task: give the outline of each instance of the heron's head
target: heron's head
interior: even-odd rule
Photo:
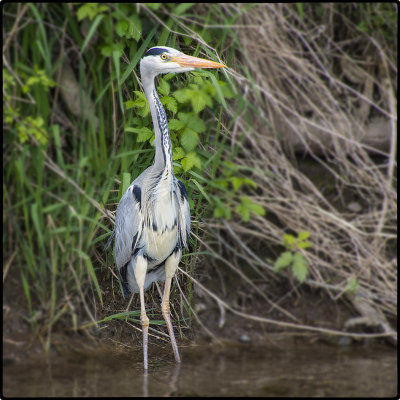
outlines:
[[[163,73],[174,73],[191,71],[197,68],[222,68],[226,65],[209,60],[199,58],[186,55],[178,50],[168,47],[163,46],[163,47],[158,46],[149,49],[145,54],[140,63],[140,70],[142,78],[148,76],[153,78],[157,75]]]

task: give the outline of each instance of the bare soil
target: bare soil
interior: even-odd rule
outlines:
[[[335,302],[328,298],[324,292],[303,287],[297,287],[295,291],[289,283],[283,279],[263,287],[268,296],[275,302],[280,299],[279,306],[288,311],[298,321],[293,321],[276,308],[265,306],[265,300],[260,301],[258,295],[241,293],[240,286],[237,291],[231,291],[224,297],[225,301],[250,314],[276,319],[340,330],[347,319],[356,315],[350,304]],[[211,342],[232,342],[268,345],[276,341],[277,333],[281,337],[291,337],[310,342],[327,339],[319,334],[283,328],[275,325],[262,323],[237,316],[229,312],[224,313],[213,300],[202,294],[195,294],[194,304],[199,309],[198,314],[201,324],[193,318],[188,324],[176,324],[176,332],[179,345],[200,344]],[[3,291],[3,364],[25,361],[43,354],[47,332],[39,329],[40,319],[37,326],[30,324],[26,301],[18,277],[10,273]],[[84,329],[74,332],[71,328],[60,323],[53,326],[51,338],[50,354],[87,351],[107,347],[132,348],[141,346],[141,334],[140,323],[133,324],[120,320],[112,320],[95,327]],[[106,270],[101,283],[105,301],[103,308],[97,304],[97,320],[126,309],[130,298],[123,298],[112,279],[108,279],[110,274]],[[166,327],[158,325],[150,333],[150,351],[153,345],[170,348]],[[146,296],[147,303],[156,308],[154,318],[162,320],[157,290],[153,289]],[[129,310],[140,309],[135,295]],[[80,325],[90,321],[82,311]],[[212,291],[217,282],[210,281],[208,286]],[[172,305],[176,307],[176,299],[172,298]],[[349,341],[339,342],[335,344],[349,344]],[[208,332],[200,325],[207,327]]]

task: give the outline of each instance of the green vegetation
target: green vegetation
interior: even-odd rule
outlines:
[[[4,103],[4,164],[3,199],[5,228],[11,234],[3,237],[3,248],[6,254],[16,253],[14,263],[19,272],[33,327],[47,327],[47,349],[50,343],[52,326],[61,319],[68,325],[68,314],[75,330],[79,320],[78,310],[82,304],[94,323],[90,302],[104,300],[99,278],[107,256],[100,251],[112,228],[106,208],[113,212],[120,197],[127,187],[153,160],[153,127],[146,98],[140,88],[136,73],[139,61],[146,50],[153,45],[185,46],[189,54],[198,55],[201,49],[212,57],[211,53],[184,36],[183,42],[169,31],[178,29],[172,18],[167,21],[168,28],[155,25],[152,19],[136,5],[86,3],[81,5],[61,4],[5,4],[6,60],[3,71]],[[175,173],[187,186],[194,222],[208,216],[230,218],[235,211],[246,221],[250,219],[250,211],[263,216],[265,209],[243,196],[235,209],[234,199],[240,186],[257,187],[233,162],[237,149],[233,149],[230,159],[222,159],[223,148],[228,145],[223,127],[223,111],[227,101],[235,97],[231,88],[220,74],[205,71],[175,77],[172,73],[160,78],[157,85],[161,100],[168,113]],[[190,9],[189,3],[176,6],[169,5],[172,14],[182,15]],[[80,104],[75,110],[68,97],[68,91],[75,93],[72,103]],[[146,10],[156,10],[161,4],[150,4]],[[192,238],[192,248],[197,249],[196,239]],[[72,78],[67,73],[72,69]]]
[[[308,239],[311,233],[307,231],[301,231],[297,237],[290,234],[283,234],[283,245],[286,249],[286,251],[282,252],[274,264],[274,271],[278,272],[287,267],[290,267],[294,276],[300,283],[304,282],[308,274],[308,265],[307,260],[303,254],[298,250],[300,250],[312,247],[312,243]]]

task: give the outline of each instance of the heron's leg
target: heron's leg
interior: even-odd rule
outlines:
[[[149,320],[146,314],[144,296],[144,285],[147,269],[147,262],[145,258],[141,256],[137,256],[136,265],[134,271],[136,281],[139,288],[140,299],[141,307],[141,320],[143,335],[143,349],[144,365],[144,369],[147,370],[148,368],[148,334]]]
[[[178,348],[176,342],[172,325],[170,317],[170,305],[169,301],[170,293],[171,282],[179,263],[181,256],[181,251],[179,250],[171,255],[165,262],[166,280],[165,282],[164,291],[161,308],[162,308],[162,313],[167,325],[176,362],[180,363],[180,358]]]

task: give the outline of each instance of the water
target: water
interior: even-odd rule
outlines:
[[[62,356],[54,356],[22,364],[16,363],[6,363],[3,367],[3,396],[9,397],[74,396],[225,396],[290,396],[395,397],[397,393],[397,362],[396,351],[385,346],[357,346],[343,349],[325,345],[294,345],[271,348],[250,345],[208,346],[196,346],[180,347],[182,363],[179,367],[173,361],[172,350],[168,347],[164,349],[153,344],[149,357],[149,371],[147,376],[143,374],[142,354],[140,349],[133,351],[101,351],[89,353],[73,353]]]

